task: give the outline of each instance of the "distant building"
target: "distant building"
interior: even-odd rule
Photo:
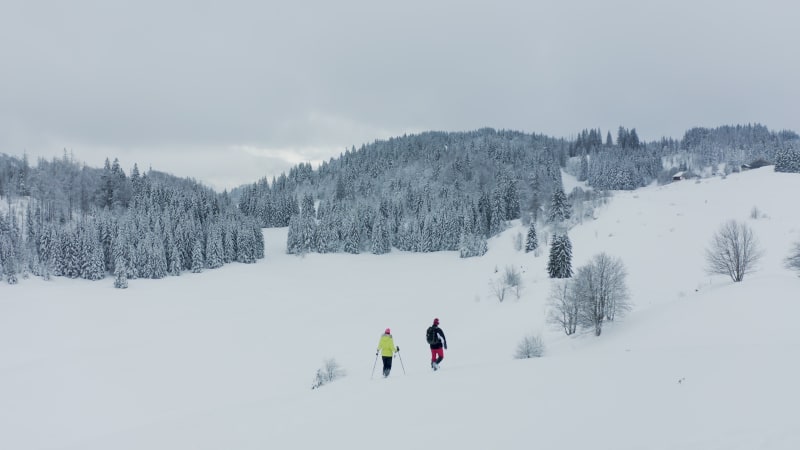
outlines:
[[[770,165],[772,165],[772,163],[763,159],[758,159],[748,164],[743,164],[742,166],[742,170],[753,169],[755,169]],[[748,167],[745,169],[744,165]]]
[[[685,180],[686,178],[686,173],[683,171],[681,171],[676,173],[672,176],[672,180],[675,181]]]

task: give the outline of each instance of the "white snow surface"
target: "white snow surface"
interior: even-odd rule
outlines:
[[[601,251],[621,258],[627,268],[633,311],[605,328],[599,338],[588,332],[569,337],[543,321],[551,280],[546,276],[547,250],[537,257],[514,249],[514,236],[527,230],[519,223],[489,242],[489,252],[482,258],[459,259],[456,253],[412,254],[394,250],[388,255],[285,255],[286,229],[264,229],[268,257],[252,265],[241,264],[159,280],[131,280],[129,290],[114,290],[112,280],[27,279],[16,286],[0,285],[0,449],[340,449],[699,449],[800,449],[800,336],[794,319],[800,315],[800,278],[782,265],[791,243],[800,240],[800,214],[793,196],[800,191],[800,175],[776,173],[769,167],[744,173],[616,193],[610,204],[570,231],[576,268]],[[732,218],[751,225],[766,253],[758,269],[740,283],[704,273],[704,252],[718,226]],[[401,351],[389,378],[371,376],[379,337],[389,326]],[[524,289],[519,299],[509,294],[501,304],[492,294],[488,283],[513,264],[523,272]],[[424,332],[434,317],[439,317],[449,345],[440,371],[432,372]],[[511,358],[519,341],[528,334],[541,334],[547,348],[543,358],[516,360]],[[346,377],[311,391],[314,374],[327,358],[333,358],[348,372]],[[764,214],[758,219],[749,218],[754,205]]]

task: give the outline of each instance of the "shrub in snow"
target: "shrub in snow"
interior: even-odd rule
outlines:
[[[506,266],[503,276],[503,284],[507,286],[514,294],[517,299],[519,299],[521,295],[522,285],[522,280],[521,273],[513,266]]]
[[[503,273],[496,279],[490,279],[489,286],[492,294],[501,302],[503,301],[507,292],[513,292],[516,298],[520,298],[523,285],[520,271],[513,266],[506,266]],[[499,273],[497,267],[495,267],[494,272]]]
[[[793,269],[799,271],[800,271],[800,242],[795,242],[794,246],[786,260],[786,265],[789,269]]]
[[[759,219],[765,217],[766,217],[762,211],[756,206],[755,206],[751,209],[750,218],[755,219]]]
[[[507,291],[507,285],[501,280],[490,280],[489,285],[492,293],[501,303],[504,299]]]
[[[517,251],[521,251],[523,247],[523,238],[521,233],[516,233],[513,237],[513,241],[514,249]]]
[[[519,342],[514,357],[516,359],[524,359],[544,356],[544,344],[540,336],[530,335],[525,337]]]
[[[326,360],[323,366],[317,370],[312,387],[312,390],[320,387],[335,380],[345,376],[345,372],[333,358]]]

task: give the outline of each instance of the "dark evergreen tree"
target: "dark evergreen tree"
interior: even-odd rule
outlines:
[[[628,147],[634,149],[638,149],[640,146],[640,142],[635,128],[633,128],[632,130],[631,128],[628,138]]]
[[[777,152],[776,157],[774,170],[777,172],[781,172],[800,173],[800,150],[797,150],[791,147],[781,149]]]
[[[525,246],[525,252],[527,253],[533,251],[538,247],[538,243],[537,236],[535,228],[535,222],[531,221],[527,234]]]
[[[547,269],[550,278],[570,278],[573,274],[571,261],[572,257],[572,246],[568,236],[565,234],[555,236],[551,246]]]

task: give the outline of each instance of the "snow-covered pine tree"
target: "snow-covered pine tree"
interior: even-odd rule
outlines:
[[[506,226],[505,218],[506,216],[506,204],[502,192],[496,188],[491,197],[491,212],[489,230],[489,235],[492,236],[504,230]]]
[[[84,279],[93,280],[99,280],[105,277],[105,264],[97,230],[94,223],[88,222],[83,222],[79,227],[81,270],[80,277]]]
[[[791,147],[785,147],[777,151],[774,170],[777,172],[800,173],[800,151]]]
[[[169,275],[176,276],[180,276],[181,270],[182,269],[180,252],[178,247],[175,242],[171,234],[168,234],[166,247],[167,259],[167,270]]]
[[[0,211],[0,276],[5,275],[8,284],[16,284],[20,263],[21,254],[18,253],[21,246],[21,237],[18,228],[15,223],[12,211],[9,211],[7,218]]]
[[[559,187],[554,190],[548,214],[548,222],[554,224],[560,224],[570,218],[571,209],[566,196],[562,188]]]
[[[249,227],[240,227],[237,233],[237,248],[238,252],[237,257],[238,262],[249,264],[255,262],[256,258],[256,247],[254,233],[254,229]]]
[[[344,251],[347,253],[356,254],[360,254],[360,238],[356,221],[352,218],[348,218],[345,220],[344,237],[343,235],[344,243]]]
[[[375,223],[373,226],[371,250],[373,254],[387,254],[391,249],[391,242],[387,224],[387,220],[382,214],[378,214],[376,218]]]
[[[115,225],[108,214],[102,214],[99,223],[99,238],[101,245],[101,249],[103,253],[103,257],[104,267],[106,271],[110,271],[114,267],[113,244],[113,240],[116,233],[114,229]]]
[[[165,247],[160,237],[160,233],[153,231],[149,237],[149,254],[151,269],[151,273],[150,277],[154,279],[160,279],[166,277],[168,274],[168,268]]]
[[[520,201],[516,182],[513,173],[505,169],[498,178],[498,187],[504,203],[503,208],[504,213],[503,220],[514,220],[520,218]]]
[[[115,263],[115,276],[114,287],[120,289],[125,289],[128,287],[127,270],[124,258],[118,257]]]
[[[265,243],[263,234],[261,228],[255,221],[251,221],[250,226],[254,239],[254,254],[256,259],[263,259],[265,256]]]
[[[314,197],[310,194],[304,194],[301,207],[301,216],[308,218],[312,218],[316,217],[316,213],[314,205]]]
[[[191,271],[194,273],[202,273],[204,266],[203,262],[204,260],[202,249],[202,239],[199,237],[195,237],[192,245],[191,264]]]
[[[224,253],[222,243],[222,237],[219,228],[215,225],[210,225],[208,231],[206,241],[206,249],[205,256],[206,254],[205,267],[210,269],[214,269],[222,266],[224,262]]]
[[[222,231],[222,240],[224,259],[225,264],[236,260],[237,254],[237,249],[236,245],[237,237],[237,231],[236,226],[228,221],[224,225]]]
[[[77,278],[80,276],[81,268],[79,250],[80,252],[77,234],[75,231],[67,231],[62,234],[61,239],[62,252],[61,253],[61,275],[71,278]]]
[[[547,270],[550,278],[569,278],[573,274],[571,262],[572,256],[572,244],[567,234],[554,236],[550,251],[550,256],[548,261]]]
[[[444,212],[442,232],[442,244],[439,250],[450,251],[457,251],[459,247],[460,234],[459,231],[462,227],[460,221],[460,217],[455,207]]]
[[[152,238],[149,232],[144,239],[140,239],[136,245],[135,257],[137,278],[153,278],[153,267],[152,263],[154,259],[151,254],[152,248]]]
[[[531,220],[527,234],[525,246],[525,252],[527,253],[535,250],[538,246],[538,242],[535,227],[535,222]]]
[[[479,228],[474,232],[482,234],[485,236],[491,236],[492,214],[492,205],[488,192],[482,191],[478,200],[477,206],[478,212],[478,224]]]
[[[287,254],[303,254],[317,249],[316,238],[316,223],[313,217],[301,215],[295,215],[290,219],[287,240]]]
[[[317,236],[317,246],[316,251],[320,253],[331,253],[339,251],[340,245],[338,231],[338,212],[326,211],[320,221]]]
[[[287,233],[286,254],[302,254],[302,241],[301,218],[298,216],[294,216],[290,218]]]
[[[436,250],[436,232],[434,220],[431,214],[427,214],[419,223],[419,232],[420,230],[418,245],[418,251],[426,253],[431,252]]]
[[[585,152],[580,159],[579,172],[577,178],[577,180],[582,182],[587,181],[588,177],[588,167],[589,167],[587,154]]]
[[[485,237],[479,234],[467,233],[462,233],[459,245],[459,254],[460,258],[465,258],[481,256],[485,254],[489,248]]]

